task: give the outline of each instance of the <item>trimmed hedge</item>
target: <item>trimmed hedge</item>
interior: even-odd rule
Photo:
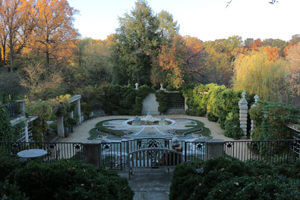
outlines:
[[[135,90],[135,88],[131,86],[124,86],[109,84],[105,85],[100,88],[100,94],[99,101],[102,102],[102,108],[107,114],[111,114],[115,111],[122,115],[140,115],[142,111],[142,104],[143,100],[148,94],[153,92],[154,94],[155,90],[154,89],[147,86],[146,85],[140,86],[138,90]]]
[[[188,110],[185,112],[190,115],[202,116],[207,115],[208,120],[220,123],[220,128],[225,129],[225,136],[230,137],[235,139],[239,139],[243,135],[242,131],[239,126],[239,110],[238,103],[241,98],[242,91],[234,91],[236,90],[226,88],[224,85],[220,86],[215,84],[211,84],[203,85],[201,84],[193,88],[183,89],[183,94],[187,99]],[[246,95],[247,101],[250,106],[253,101],[253,95]]]
[[[170,200],[197,200],[203,200],[222,199],[226,200],[261,199],[267,200],[280,199],[287,199],[296,200],[299,195],[299,190],[298,192],[300,174],[297,172],[300,166],[300,161],[291,165],[287,164],[275,166],[260,162],[248,161],[250,162],[244,162],[228,157],[222,157],[206,161],[183,163],[175,168],[173,179],[170,190]]]
[[[119,177],[117,173],[112,171],[108,171],[104,169],[97,169],[93,166],[69,160],[63,160],[55,162],[44,162],[34,161],[22,163],[16,160],[10,161],[2,159],[1,165],[1,170],[7,170],[1,173],[0,185],[1,197],[2,198],[4,194],[12,199],[25,199],[25,195],[29,200],[52,199],[60,199],[64,200],[75,199],[81,200],[86,199],[108,199],[131,200],[133,197],[133,192],[128,185],[127,179]],[[14,158],[6,158],[12,160]]]

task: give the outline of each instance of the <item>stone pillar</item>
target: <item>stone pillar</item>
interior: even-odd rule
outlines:
[[[138,88],[139,84],[137,83],[135,83],[135,89],[138,90]]]
[[[81,124],[82,123],[81,110],[81,106],[80,99],[78,99],[76,103],[76,108],[78,119],[79,120],[78,123]]]
[[[214,139],[206,141],[206,146],[205,146],[206,151],[205,160],[206,160],[219,157],[224,156],[224,140],[220,139]]]
[[[26,106],[25,100],[19,100],[15,101],[15,102],[20,104],[21,114],[23,116],[25,116]]]
[[[99,167],[101,163],[101,145],[97,142],[89,141],[85,141],[87,142],[83,143],[83,161],[86,163],[91,164],[97,167]]]
[[[188,110],[187,99],[188,98],[184,97],[184,107],[185,111]]]
[[[259,96],[257,95],[254,96],[255,102],[251,107],[252,108],[256,106],[257,106],[258,103],[257,102],[259,98]],[[255,129],[255,125],[254,120],[251,120],[251,134]]]
[[[25,135],[25,142],[29,142],[29,137],[28,128],[29,124],[28,126],[28,122],[26,119],[25,124],[25,129],[24,127]]]
[[[58,136],[61,137],[65,137],[64,126],[64,121],[63,123],[64,117],[62,116],[58,116],[57,119],[57,128]]]
[[[243,131],[245,138],[247,135],[247,120],[248,108],[248,104],[246,99],[245,98],[246,92],[243,92],[242,94],[242,98],[239,102],[238,105],[239,103],[239,113],[240,127]]]

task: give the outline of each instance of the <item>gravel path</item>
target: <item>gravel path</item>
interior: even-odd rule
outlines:
[[[83,123],[75,128],[74,127],[74,132],[70,134],[67,138],[63,138],[59,139],[59,142],[82,142],[86,140],[89,136],[89,130],[90,130],[95,127],[95,125],[99,122],[104,120],[115,119],[127,118],[129,119],[134,117],[132,116],[125,116],[121,115],[123,116],[106,116],[94,118],[83,122]],[[218,123],[208,121],[208,119],[204,117],[200,117],[183,115],[168,115],[165,117],[170,118],[186,118],[191,119],[198,120],[204,123],[205,127],[209,128],[211,132],[211,136],[215,139],[231,140],[233,139],[224,136],[224,130],[221,129]]]

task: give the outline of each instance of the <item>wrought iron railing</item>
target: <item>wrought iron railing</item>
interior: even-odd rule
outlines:
[[[224,151],[226,155],[236,158],[242,161],[255,160],[262,161],[270,163],[276,163],[293,162],[300,158],[300,154],[295,151],[295,147],[300,145],[300,140],[281,140],[265,141],[259,140],[261,141],[226,141],[224,144]]]
[[[207,145],[207,141],[177,141],[176,144],[172,144],[172,140],[164,138],[142,138],[138,139],[126,140],[112,142],[108,141],[102,141],[95,146],[100,149],[97,154],[89,154],[89,152],[84,150],[88,144],[62,142],[56,143],[34,142],[0,142],[0,152],[4,152],[13,156],[16,156],[18,152],[28,149],[42,149],[47,151],[47,155],[42,159],[47,160],[74,159],[79,160],[86,160],[85,157],[96,156],[99,161],[99,165],[112,169],[122,170],[127,168],[129,162],[140,162],[138,166],[139,168],[151,166],[145,164],[144,167],[142,163],[148,163],[148,160],[141,162],[141,159],[153,158],[150,155],[144,156],[145,153],[158,151],[157,152],[161,157],[161,161],[171,158],[166,155],[171,152],[176,152],[181,155],[180,162],[185,162],[208,159],[207,151],[212,152],[215,150],[206,148],[214,148],[214,145]],[[269,163],[275,163],[294,162],[300,159],[299,152],[295,151],[295,147],[299,146],[300,140],[277,140],[275,141],[226,141],[221,144],[221,148],[226,156],[230,156],[238,159],[242,161],[253,160],[258,160]],[[135,160],[129,155],[138,156],[139,160]],[[164,164],[168,162],[160,162]]]
[[[83,147],[82,143],[68,143],[64,142],[56,143],[34,142],[0,142],[0,152],[8,154],[13,156],[17,156],[17,153],[23,150],[34,149],[41,149],[47,151],[47,155],[42,159],[46,160],[54,160],[67,159],[71,159],[82,160],[83,158],[82,153]]]

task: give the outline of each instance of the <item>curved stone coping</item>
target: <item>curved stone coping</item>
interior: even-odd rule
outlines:
[[[160,124],[156,125],[133,125],[127,124],[130,122],[134,120],[135,119],[130,119],[123,122],[122,123],[123,126],[126,127],[138,127],[136,128],[141,127],[165,127],[172,126],[176,124],[176,121],[168,118],[164,119],[167,121],[170,121],[171,123],[172,124],[164,125],[158,125]],[[156,121],[160,121],[160,119],[158,118],[152,118]],[[141,118],[142,121],[147,119],[145,118]]]

